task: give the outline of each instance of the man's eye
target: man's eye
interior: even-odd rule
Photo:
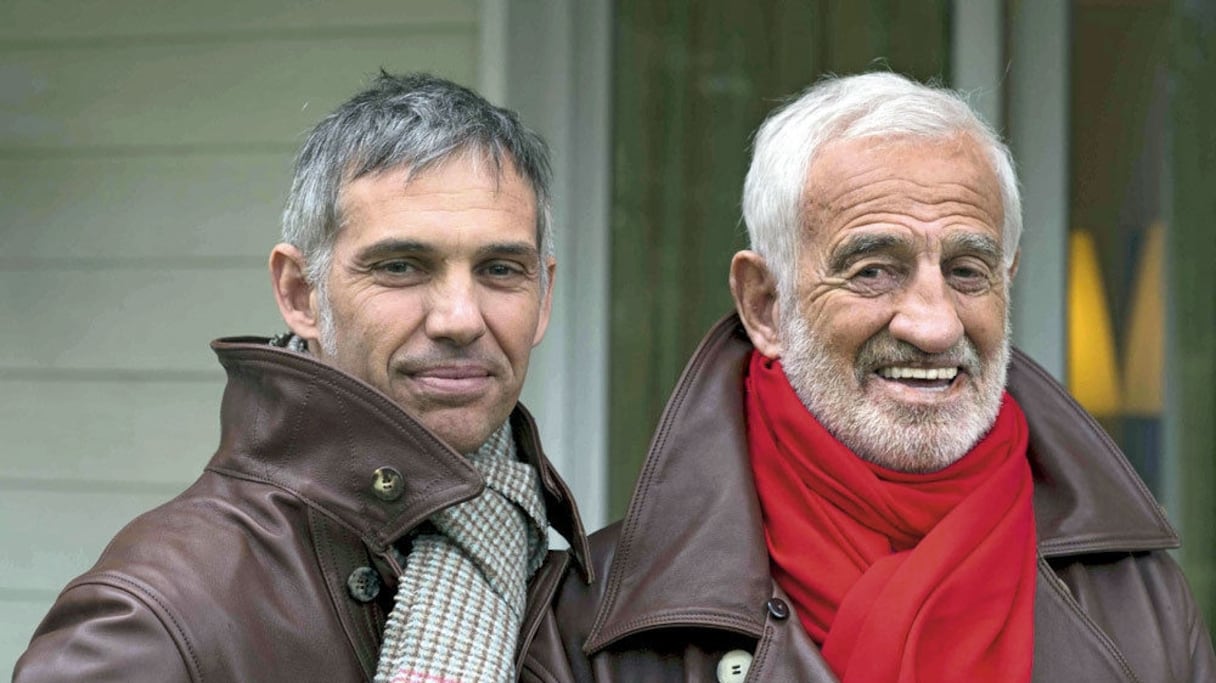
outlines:
[[[412,277],[417,275],[421,272],[417,264],[406,260],[392,260],[383,262],[376,264],[373,268],[374,272],[391,278]]]
[[[955,287],[963,291],[973,291],[985,289],[989,284],[989,270],[973,263],[962,262],[949,266],[946,272],[948,278],[953,282]]]
[[[490,277],[499,278],[506,278],[521,275],[524,273],[523,269],[513,264],[498,262],[488,264],[483,268],[483,272]]]
[[[887,264],[870,264],[857,268],[851,277],[854,281],[866,284],[871,284],[894,281],[898,279],[898,274],[897,269]]]
[[[901,272],[899,268],[891,264],[881,263],[873,263],[857,266],[848,277],[848,280],[855,291],[867,295],[876,295],[891,291],[899,286],[901,281]]]

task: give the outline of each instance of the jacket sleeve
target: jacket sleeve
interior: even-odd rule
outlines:
[[[1177,680],[1193,683],[1210,683],[1216,681],[1216,653],[1211,635],[1204,621],[1203,613],[1181,568],[1173,557],[1164,552],[1158,552],[1150,555],[1157,572],[1149,575],[1155,577],[1155,583],[1163,587],[1163,595],[1169,595],[1168,601],[1163,597],[1158,600],[1163,613],[1156,615],[1160,623],[1176,622],[1177,627],[1171,640],[1181,646],[1169,648],[1173,653],[1171,665],[1177,674]],[[1177,615],[1167,618],[1167,614]]]
[[[1191,683],[1204,683],[1216,681],[1216,654],[1211,633],[1204,623],[1200,612],[1197,608],[1192,611],[1190,632],[1191,644]],[[1195,605],[1192,599],[1191,604]]]
[[[41,683],[76,681],[107,683],[151,681],[175,683],[197,680],[191,654],[178,645],[182,640],[173,636],[172,626],[164,623],[164,612],[155,608],[155,595],[141,592],[137,584],[122,586],[115,581],[85,581],[76,581],[64,591],[36,630],[26,651],[15,664],[13,683]]]

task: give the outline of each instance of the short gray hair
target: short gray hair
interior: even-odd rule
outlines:
[[[829,77],[818,82],[772,113],[755,134],[752,161],[744,184],[743,213],[752,247],[766,262],[776,278],[779,292],[788,297],[794,282],[799,229],[804,228],[802,219],[808,173],[817,153],[830,141],[878,137],[914,137],[943,138],[961,134],[971,135],[985,151],[998,181],[1004,217],[1002,231],[1005,266],[1013,264],[1022,228],[1021,200],[1011,152],[989,125],[974,113],[962,94],[949,89],[925,85],[893,73],[879,72],[843,77]]]
[[[508,160],[533,190],[536,202],[536,233],[542,297],[549,285],[546,263],[554,256],[549,187],[551,173],[547,146],[539,135],[523,126],[515,112],[495,106],[470,89],[428,74],[392,75],[382,70],[369,87],[353,96],[314,127],[297,156],[292,186],[282,217],[282,240],[300,249],[306,262],[305,278],[325,295],[325,280],[332,264],[332,248],[342,222],[340,199],[343,186],[364,176],[399,168],[408,168],[413,175],[462,154],[479,153],[491,162],[499,179]]]

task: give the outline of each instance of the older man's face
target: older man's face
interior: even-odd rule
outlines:
[[[328,301],[317,301],[323,314],[321,358],[377,387],[460,453],[474,451],[507,419],[520,394],[532,348],[540,341],[547,326],[551,297],[540,292],[540,269],[553,267],[540,262],[536,234],[537,205],[531,188],[508,163],[498,179],[487,160],[459,157],[407,180],[403,169],[354,180],[342,190],[343,225],[336,239],[332,269],[328,279]]]
[[[981,149],[967,136],[948,139],[850,140],[827,144],[810,169],[805,221],[792,296],[782,298],[779,315],[783,368],[804,404],[838,438],[865,459],[901,471],[933,471],[958,460],[988,431],[999,409],[1008,359],[1007,307],[1009,277],[1001,244],[1003,215],[998,183]]]

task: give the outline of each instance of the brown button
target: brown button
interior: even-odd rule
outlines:
[[[779,620],[785,620],[789,615],[789,609],[787,604],[779,598],[771,598],[766,604],[767,610],[774,619]]]
[[[369,603],[378,596],[381,589],[381,580],[379,575],[373,568],[366,566],[355,568],[348,578],[347,583],[348,592],[352,598],[361,603]]]
[[[390,502],[399,499],[404,491],[403,478],[399,471],[394,468],[385,466],[376,469],[373,474],[373,490],[379,499]]]

